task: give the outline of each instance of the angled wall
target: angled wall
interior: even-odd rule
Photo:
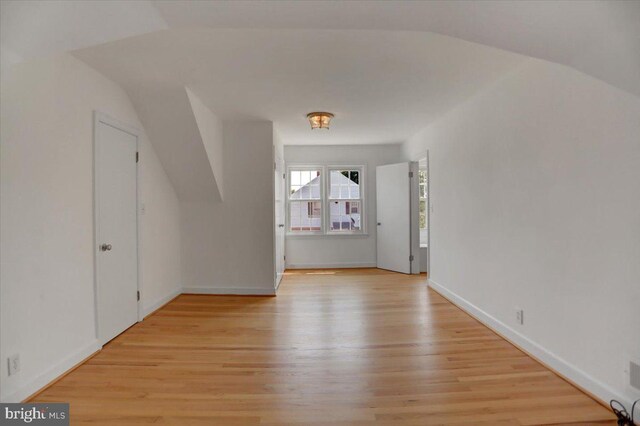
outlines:
[[[181,201],[197,201],[218,202],[222,200],[222,185],[221,160],[222,135],[218,119],[192,94],[184,87],[147,88],[143,84],[135,88],[129,88],[128,92],[149,135],[158,156]]]
[[[0,232],[1,236],[0,295],[0,400],[14,402],[22,400],[100,348],[95,334],[93,198],[93,112],[97,110],[138,128],[142,128],[132,104],[122,88],[69,54],[18,64],[2,74],[0,118]],[[142,130],[139,145],[140,155],[138,197],[145,210],[139,217],[139,248],[142,310],[146,314],[181,290],[179,205],[177,196],[146,134]],[[16,354],[20,356],[21,372],[7,377],[6,359]]]
[[[564,375],[606,401],[615,397],[627,402],[640,397],[640,392],[629,387],[629,360],[640,360],[640,131],[640,99],[573,69],[532,59],[491,88],[464,103],[408,141],[404,146],[407,159],[418,159],[429,149],[430,191],[433,210],[431,216],[431,285]],[[524,309],[524,325],[516,323],[516,308]]]
[[[274,260],[273,129],[272,122],[245,121],[241,122],[223,122],[225,194],[224,202],[196,201],[181,201],[181,219],[184,292],[210,294],[274,294]]]
[[[196,122],[202,143],[203,144],[215,179],[216,185],[220,199],[222,200],[224,192],[223,173],[223,128],[222,123],[200,99],[192,90],[187,87],[185,88],[190,104],[192,113]]]

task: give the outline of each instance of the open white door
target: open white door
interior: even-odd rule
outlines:
[[[417,169],[417,163],[403,163],[380,166],[376,167],[377,226],[377,264],[378,268],[410,274],[418,272],[420,262],[414,261],[414,254],[417,254],[416,243],[414,233],[416,233],[417,215],[413,212],[412,205],[415,201],[417,194],[417,186],[413,184]]]
[[[137,136],[134,131],[101,114],[96,114],[95,127],[95,177],[94,188],[95,192],[96,280],[97,334],[101,344],[106,343],[138,321],[138,260],[137,237]]]
[[[285,251],[285,204],[284,200],[285,188],[284,162],[277,156],[275,158],[274,194],[275,200],[275,288],[277,289],[284,273],[285,265],[284,253]]]

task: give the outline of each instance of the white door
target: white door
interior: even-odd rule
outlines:
[[[96,113],[95,128],[95,182],[96,276],[97,331],[99,341],[103,344],[109,341],[135,323],[138,319],[138,268],[137,235],[137,166],[136,162],[137,136],[126,126],[121,125],[105,116]]]
[[[413,179],[410,175],[417,168],[414,163],[401,163],[381,166],[376,167],[377,245],[377,266],[380,268],[410,274],[419,268],[419,262],[412,260],[412,253],[415,242],[412,234],[416,231],[414,223],[416,215],[412,213],[412,202],[414,198],[413,189]],[[412,263],[417,265],[412,271]]]
[[[275,202],[275,266],[276,272],[275,283],[275,287],[278,287],[285,269],[285,204],[284,200],[285,188],[285,175],[283,162],[280,158],[276,157],[275,162],[274,190]]]

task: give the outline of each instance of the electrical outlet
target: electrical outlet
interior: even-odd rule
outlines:
[[[516,308],[516,320],[518,324],[523,325],[524,323],[524,312],[522,309]]]
[[[17,374],[20,370],[20,359],[18,354],[11,356],[8,359],[8,374],[9,376]]]

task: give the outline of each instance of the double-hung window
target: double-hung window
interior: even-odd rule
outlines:
[[[323,185],[322,179],[323,177],[322,168],[316,167],[302,168],[289,169],[289,191],[288,195],[289,205],[289,232],[295,232],[318,233],[323,231],[322,203]]]
[[[352,234],[363,233],[365,224],[363,191],[364,167],[360,166],[347,167],[341,166],[329,167],[323,166],[288,167],[288,233],[293,234]]]
[[[358,167],[341,168],[329,168],[329,195],[328,193],[329,215],[328,228],[330,232],[348,233],[361,232],[363,227],[363,217],[362,212],[363,204],[362,193],[360,183],[361,181],[362,169]]]

